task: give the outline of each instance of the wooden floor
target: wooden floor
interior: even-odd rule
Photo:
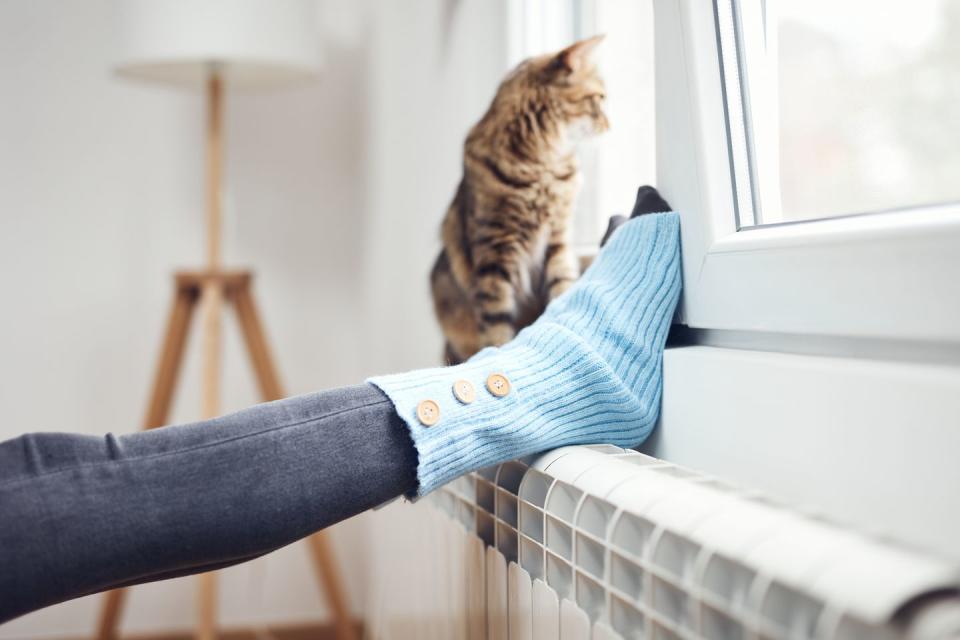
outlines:
[[[265,626],[232,629],[228,628],[219,630],[218,640],[336,640],[335,629],[332,624],[324,623],[314,623],[310,624]],[[150,634],[132,634],[119,636],[118,640],[193,640],[193,630],[187,630],[178,632]],[[358,621],[355,625],[358,637],[363,637],[362,623]],[[89,640],[89,638],[71,638],[67,640]]]

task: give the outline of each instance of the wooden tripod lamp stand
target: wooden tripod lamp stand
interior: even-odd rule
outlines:
[[[180,2],[157,0],[124,0],[116,3],[121,57],[116,69],[120,76],[202,89],[206,94],[206,188],[207,262],[205,269],[175,273],[173,302],[144,424],[146,430],[166,424],[192,316],[199,305],[202,318],[202,418],[211,418],[220,414],[221,325],[224,307],[234,306],[264,401],[285,397],[268,347],[251,290],[252,273],[245,271],[223,270],[221,246],[223,139],[223,106],[225,85],[239,90],[271,88],[315,78],[318,65],[314,0],[195,0]],[[307,538],[318,577],[333,614],[338,639],[344,640],[357,638],[337,569],[323,531]],[[197,640],[212,640],[216,637],[217,583],[213,572],[199,576]],[[97,632],[100,640],[115,639],[126,591],[117,589],[106,594]]]

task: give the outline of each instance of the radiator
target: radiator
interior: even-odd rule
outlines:
[[[871,639],[960,637],[960,571],[955,563],[800,512],[763,496],[632,451],[606,446],[564,448],[534,459],[515,461],[459,478],[414,505],[391,506],[379,522],[397,546],[382,551],[378,568],[389,572],[373,602],[368,636],[390,640],[411,638],[543,640],[804,638]]]

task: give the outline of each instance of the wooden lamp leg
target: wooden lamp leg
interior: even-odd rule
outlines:
[[[330,549],[329,539],[325,531],[318,531],[310,536],[307,540],[313,560],[315,573],[333,613],[336,636],[339,640],[357,640],[357,634],[342,586],[343,582],[339,572],[339,568]]]
[[[198,590],[197,594],[198,612],[198,619],[194,637],[198,640],[215,640],[216,636],[217,595],[217,575],[214,571],[198,575]]]
[[[278,376],[250,289],[249,283],[246,282],[238,288],[233,297],[233,301],[238,317],[245,342],[260,389],[261,395],[264,401],[272,401],[286,397]]]
[[[220,415],[220,390],[222,309],[224,298],[223,281],[218,278],[209,278],[203,284],[201,301],[203,317],[202,405],[202,419],[211,419]],[[199,575],[197,601],[198,616],[195,637],[198,640],[216,640],[217,592],[216,573],[211,573]]]
[[[178,284],[176,289],[158,365],[156,370],[147,412],[144,420],[143,429],[150,429],[161,426],[167,422],[169,412],[187,338],[189,326],[197,298],[191,290]],[[97,640],[114,640],[117,636],[117,631],[125,600],[126,589],[117,589],[106,593],[97,626],[96,636]]]
[[[222,311],[224,296],[222,284],[218,280],[210,279],[204,284],[201,301],[203,318],[202,403],[201,411],[202,419],[210,419],[220,416],[220,384]]]
[[[206,171],[207,254],[210,277],[202,282],[203,324],[202,419],[216,418],[220,413],[220,385],[222,308],[225,294],[223,279],[218,277],[221,264],[221,233],[222,207],[221,196],[223,145],[223,84],[219,71],[214,65],[211,69],[207,84]],[[212,572],[201,575],[198,580],[197,605],[198,617],[194,637],[198,640],[216,640],[217,592],[216,575]]]
[[[245,341],[264,401],[279,400],[285,396],[276,371],[248,282],[244,282],[234,294],[233,299]],[[357,634],[342,586],[343,582],[329,546],[329,539],[323,530],[310,536],[307,540],[313,560],[315,572],[332,611],[338,640],[356,640]]]

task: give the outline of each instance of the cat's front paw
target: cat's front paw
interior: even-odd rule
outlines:
[[[550,287],[548,293],[549,301],[552,301],[564,293],[574,284],[575,280],[572,277],[567,279],[561,279],[554,282]]]
[[[512,340],[516,334],[516,329],[510,324],[502,323],[487,327],[483,334],[483,342],[488,346],[501,346]]]

